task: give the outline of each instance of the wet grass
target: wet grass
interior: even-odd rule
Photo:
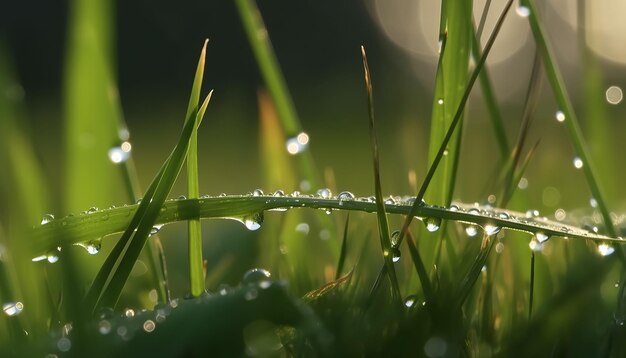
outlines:
[[[113,85],[107,62],[111,36],[106,17],[95,20],[103,49],[81,38],[77,19],[68,58],[67,115],[66,210],[82,214],[51,216],[49,199],[41,192],[43,172],[33,152],[36,148],[17,124],[22,103],[2,97],[0,104],[3,146],[1,153],[3,206],[0,239],[4,247],[0,262],[0,296],[5,314],[0,316],[0,355],[109,356],[159,355],[164,356],[525,356],[542,355],[621,356],[626,349],[623,327],[625,316],[622,240],[624,214],[609,208],[602,186],[610,155],[592,157],[534,2],[524,0],[518,12],[527,16],[538,51],[521,114],[508,113],[496,102],[486,69],[486,60],[513,3],[508,1],[493,30],[475,22],[467,3],[443,1],[440,31],[441,49],[433,91],[428,153],[424,177],[410,179],[417,195],[395,192],[395,185],[387,184],[379,134],[388,122],[374,110],[379,87],[374,80],[382,69],[370,67],[363,46],[360,51],[366,87],[358,124],[369,129],[371,169],[358,180],[371,183],[365,196],[339,190],[333,168],[318,172],[308,134],[302,127],[259,12],[252,0],[237,0],[237,8],[268,92],[259,91],[260,153],[263,186],[248,193],[202,196],[203,191],[220,192],[220,188],[203,188],[197,163],[218,158],[219,152],[200,152],[199,122],[212,120],[209,104],[213,91],[200,102],[207,43],[202,49],[179,139],[143,195],[139,185],[136,171],[117,98],[101,93]],[[572,143],[596,206],[560,215],[540,215],[522,183],[542,146],[529,138],[536,125],[541,79],[544,74],[565,121],[564,138]],[[462,203],[462,170],[466,135],[476,123],[466,110],[475,81],[480,81],[492,127],[481,135],[494,136],[496,169],[481,203]],[[158,236],[167,236],[185,250],[185,265],[165,265],[173,250],[164,250]],[[605,118],[592,134],[595,139],[610,129],[602,102],[589,100],[587,112]],[[8,89],[15,81],[9,58],[0,52],[0,86]],[[171,192],[186,162],[187,196],[175,199]],[[240,222],[239,228],[203,230],[202,221],[213,223]],[[176,222],[187,222],[188,234],[162,233]],[[88,18],[99,12],[83,4],[73,9]],[[490,33],[486,46],[480,50],[475,33]],[[81,73],[97,73],[95,85],[87,86]],[[589,73],[589,87],[600,88],[598,73]],[[94,134],[90,148],[78,137],[86,131]],[[563,195],[572,190],[566,176],[558,184]],[[95,108],[109,115],[88,122]],[[117,201],[125,197],[123,206],[98,209]],[[113,193],[107,189],[112,182],[122,182]],[[516,139],[505,137],[511,129],[517,129]],[[34,218],[42,216],[41,224],[33,226]]]

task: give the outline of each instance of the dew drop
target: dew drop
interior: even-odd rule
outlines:
[[[543,250],[544,244],[540,242],[539,242],[536,236],[533,236],[533,237],[529,243],[529,248],[534,252],[540,252]]]
[[[394,262],[395,263],[400,261],[401,256],[401,252],[398,248],[392,247],[391,250],[392,262]]]
[[[566,118],[564,113],[562,111],[558,110],[555,115],[557,121],[560,122],[564,122]]]
[[[277,197],[284,197],[285,195],[284,191],[282,190],[279,190],[275,191],[272,195],[272,196]]]
[[[96,254],[100,251],[101,247],[101,240],[99,239],[95,239],[97,240],[92,240],[76,244],[79,246],[83,247],[89,254],[94,255]]]
[[[135,311],[133,309],[127,308],[124,312],[124,316],[128,318],[134,317],[135,315]]]
[[[351,201],[355,200],[355,195],[352,193],[348,191],[342,191],[337,197],[339,201],[339,205],[343,205],[345,201]]]
[[[530,14],[530,10],[528,7],[520,5],[516,8],[516,12],[518,16],[525,18],[529,16]]]
[[[256,189],[252,192],[252,196],[255,197],[263,196],[264,194],[264,192],[260,189]]]
[[[54,220],[54,215],[50,214],[45,214],[44,216],[43,214],[41,221],[41,225],[44,225],[48,223],[53,220]]]
[[[528,218],[534,218],[539,216],[540,214],[538,210],[527,210],[525,214],[525,217]]]
[[[496,253],[501,254],[504,250],[504,244],[502,242],[498,242],[496,245],[495,250],[496,248]]]
[[[611,86],[606,90],[605,94],[607,102],[613,105],[616,105],[620,103],[623,99],[623,92],[621,88],[617,86]]]
[[[60,248],[59,248],[51,250],[47,253],[46,258],[49,263],[56,263],[59,259],[58,253],[60,250]]]
[[[399,242],[400,232],[401,234],[400,230],[396,230],[394,231],[393,231],[390,237],[390,240],[392,247],[398,247],[400,243]]]
[[[308,235],[310,228],[308,224],[306,223],[300,223],[296,225],[295,230],[297,232],[303,233],[304,235]]]
[[[576,156],[573,160],[573,164],[576,169],[578,169],[582,168],[584,164],[581,158],[577,157]]]
[[[154,331],[156,327],[156,325],[154,321],[150,320],[146,320],[143,324],[143,330],[148,333],[150,333]]]
[[[476,215],[480,215],[480,210],[477,208],[471,208],[467,211],[469,214]]]
[[[441,219],[436,217],[429,217],[423,220],[426,227],[426,229],[430,232],[434,232],[438,231],[441,225]]]
[[[465,231],[468,237],[474,237],[478,234],[478,230],[476,225],[469,225],[465,227]]]
[[[3,304],[3,309],[4,313],[8,316],[16,316],[20,314],[23,310],[24,306],[23,303],[18,301],[19,302],[8,302]]]
[[[248,230],[253,231],[258,230],[263,222],[264,218],[263,212],[259,212],[252,215],[243,217],[243,219],[239,220],[238,221],[242,222],[246,227]]]
[[[484,231],[487,236],[491,236],[496,234],[500,232],[501,228],[497,226],[488,224],[484,226]]]
[[[614,253],[615,249],[612,245],[605,243],[601,243],[603,244],[599,244],[597,248],[598,253],[602,256],[608,256]]]
[[[591,198],[589,202],[591,207],[593,208],[597,208],[598,204],[597,200],[595,198]]]
[[[439,105],[443,105],[444,103],[444,102],[443,98],[439,98],[437,101],[437,102]]]
[[[410,308],[412,308],[416,306],[418,301],[418,297],[415,295],[410,295],[405,298],[404,303],[405,307]]]
[[[105,335],[109,334],[111,330],[111,323],[107,320],[101,320],[98,324],[98,330],[100,334]]]
[[[152,227],[150,231],[149,236],[152,236],[158,234],[161,229],[164,226],[162,225],[156,225]]]
[[[497,215],[499,219],[508,220],[510,219],[510,215],[508,213],[504,212],[499,212],[501,213],[497,213],[499,214]]]
[[[243,285],[256,285],[262,282],[267,281],[271,278],[271,273],[265,269],[259,268],[254,268],[247,271],[243,276],[241,283]]]
[[[317,196],[323,199],[329,199],[332,197],[332,193],[330,189],[326,188],[322,188],[318,190],[317,191]]]
[[[98,212],[100,210],[96,207],[92,207],[85,213],[89,214],[93,214]]]
[[[286,148],[289,154],[294,155],[298,154],[304,151],[308,146],[309,141],[309,137],[307,133],[302,132],[297,135],[289,138],[286,141]]]
[[[108,151],[108,156],[111,162],[115,164],[125,163],[130,157],[130,154],[132,146],[131,146],[130,142],[124,142],[119,146],[112,147]]]
[[[534,237],[538,242],[542,244],[547,241],[550,237],[551,236],[544,234],[546,233],[540,232],[536,232],[538,233],[535,233]]]
[[[460,211],[460,207],[457,205],[453,204],[449,207],[449,211],[456,212]]]

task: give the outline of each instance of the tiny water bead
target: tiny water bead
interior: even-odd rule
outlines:
[[[581,158],[577,157],[576,156],[573,160],[573,164],[576,169],[579,169],[583,167],[584,165],[583,160]]]
[[[517,15],[523,18],[525,18],[529,16],[530,14],[530,10],[527,6],[519,5],[520,6],[516,7],[516,11]]]
[[[598,245],[597,249],[598,253],[602,256],[608,256],[614,253],[615,249],[612,245],[606,243],[602,243]]]
[[[308,235],[310,228],[308,224],[309,223],[300,223],[296,225],[295,230],[297,232],[303,233],[304,235]]]
[[[491,236],[496,234],[500,232],[501,228],[497,226],[489,224],[488,224],[484,226],[484,231],[487,236]]]
[[[43,214],[41,221],[41,225],[44,225],[54,220],[54,215],[50,214],[45,214],[44,216]]]
[[[564,122],[566,118],[565,114],[562,111],[558,110],[555,115],[557,121],[560,122]]]
[[[538,240],[536,236],[533,236],[533,237],[529,243],[529,248],[534,252],[540,252],[543,250],[544,244],[538,241]]]
[[[154,321],[150,320],[146,320],[143,324],[143,330],[148,333],[150,333],[154,331],[156,327],[156,325]]]
[[[255,197],[263,196],[264,194],[264,192],[260,189],[256,189],[252,192],[252,196]]]
[[[268,280],[271,278],[271,273],[265,269],[259,268],[254,268],[247,271],[243,276],[241,283],[243,285],[256,285]]]
[[[304,151],[308,146],[309,141],[309,137],[307,133],[302,132],[297,135],[289,138],[286,141],[286,148],[289,154],[294,155],[298,154]]]
[[[435,232],[439,230],[442,221],[441,218],[433,217],[427,217],[424,221],[426,228],[429,232]]]
[[[92,240],[85,242],[75,244],[77,245],[84,248],[89,254],[93,255],[98,254],[101,248],[101,241],[102,240],[98,239],[96,240]]]
[[[398,248],[394,247],[393,246],[391,250],[392,262],[394,262],[395,263],[400,261],[401,257],[401,252]]]
[[[437,101],[437,102],[439,105],[443,105],[444,103],[444,102],[443,98],[439,98]]]
[[[278,190],[276,191],[271,195],[274,197],[284,197],[285,195],[284,191],[282,190]]]
[[[345,201],[351,201],[355,200],[355,195],[352,193],[348,191],[343,191],[337,196],[338,202],[339,200],[339,205],[343,205]]]
[[[397,203],[394,197],[392,196],[388,197],[388,198],[384,200],[384,203],[387,205],[396,205]]]
[[[125,163],[130,157],[132,147],[130,142],[126,141],[119,146],[113,147],[108,150],[108,156],[111,162],[115,164]]]
[[[20,314],[23,311],[24,307],[23,303],[18,301],[19,302],[8,302],[3,304],[3,309],[4,313],[8,316],[16,316]]]
[[[542,244],[548,240],[549,238],[550,240],[550,236],[542,232],[537,232],[536,234],[535,232],[534,239],[535,239],[540,243]]]
[[[264,216],[262,212],[258,213],[256,213],[252,215],[246,216],[242,219],[238,221],[240,221],[245,225],[248,230],[253,231],[258,230],[261,226],[264,220]]]
[[[390,237],[390,241],[392,246],[394,247],[398,247],[400,243],[399,242],[400,232],[401,234],[400,230],[397,230],[393,231]]]
[[[416,306],[418,302],[418,297],[415,295],[409,295],[404,299],[404,303],[405,307],[410,308],[412,308]]]
[[[465,231],[468,237],[474,237],[478,234],[478,230],[476,225],[468,225],[465,227]]]
[[[332,197],[332,193],[330,189],[326,188],[322,188],[318,190],[317,191],[317,196],[324,199],[329,199]]]
[[[606,91],[605,93],[606,99],[609,104],[616,105],[620,103],[623,99],[623,93],[621,88],[617,86],[610,86]]]

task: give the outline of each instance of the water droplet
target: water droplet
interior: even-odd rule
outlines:
[[[124,312],[124,316],[128,318],[134,317],[135,315],[135,311],[133,309],[127,308]]]
[[[284,197],[285,195],[284,191],[282,190],[278,190],[273,193],[274,198],[275,197]]]
[[[152,227],[150,231],[149,236],[152,236],[158,234],[161,229],[164,226],[162,225],[156,225]]]
[[[8,302],[3,304],[3,309],[4,313],[8,316],[16,316],[20,314],[23,310],[24,306],[23,303],[18,301],[19,302]]]
[[[522,5],[518,5],[520,6],[516,7],[516,12],[518,16],[525,18],[529,16],[530,14],[530,9],[527,7]]]
[[[45,214],[44,216],[43,214],[41,221],[41,225],[43,225],[48,223],[53,220],[54,220],[54,215],[50,214]]]
[[[252,192],[252,196],[255,197],[263,196],[264,194],[264,192],[260,189],[256,189]]]
[[[105,335],[109,334],[111,330],[111,323],[107,320],[101,320],[98,324],[98,330],[100,334]]]
[[[496,253],[501,254],[504,250],[504,244],[502,242],[498,242],[496,245],[495,250],[496,248]]]
[[[243,276],[241,283],[243,285],[256,285],[264,281],[269,280],[271,276],[270,272],[264,269],[260,268],[254,268],[247,271]]]
[[[562,111],[558,110],[555,115],[557,121],[560,122],[564,122],[566,118],[564,113]]]
[[[396,230],[394,231],[393,231],[390,237],[390,240],[392,247],[398,247],[400,243],[399,242],[400,232],[401,234],[400,230]]]
[[[59,259],[58,253],[60,250],[60,248],[59,248],[51,250],[47,253],[46,258],[49,263],[56,263]]]
[[[478,230],[476,225],[467,225],[465,228],[465,230],[466,234],[470,237],[474,237],[478,234]]]
[[[108,150],[108,156],[111,162],[115,164],[126,162],[130,157],[132,147],[130,142],[125,141],[119,146],[113,147]]]
[[[252,215],[246,216],[242,218],[244,219],[236,219],[241,222],[245,225],[248,230],[253,231],[258,230],[263,222],[264,218],[263,212],[259,212]]]
[[[306,235],[308,235],[310,228],[308,224],[306,223],[300,223],[296,225],[295,230],[296,232],[300,232]]]
[[[603,244],[599,244],[597,248],[598,252],[601,256],[608,256],[614,253],[615,249],[613,246],[607,243],[601,243]]]
[[[401,256],[401,252],[398,248],[394,247],[392,247],[391,250],[392,262],[394,262],[395,263],[400,261]]]
[[[564,209],[560,208],[556,210],[554,215],[556,220],[559,221],[561,221],[565,219],[567,215],[566,211]]]
[[[543,250],[544,244],[540,242],[539,242],[536,236],[533,236],[533,237],[529,243],[529,248],[534,252],[540,252]]]
[[[302,132],[295,136],[291,137],[286,140],[286,148],[289,154],[294,155],[298,154],[304,151],[308,146],[309,141],[309,137],[307,133]]]
[[[510,215],[508,213],[504,212],[499,212],[501,213],[497,213],[499,214],[497,215],[499,219],[505,220],[509,220],[510,219]]]
[[[538,233],[535,233],[534,237],[538,242],[542,244],[548,240],[549,238],[550,240],[550,236],[545,234],[546,233],[540,232],[536,232]]]
[[[329,199],[332,197],[332,193],[330,189],[326,188],[322,188],[317,191],[317,196],[324,199]]]
[[[433,217],[429,217],[425,219],[424,218],[424,223],[426,227],[426,229],[430,232],[434,232],[438,231],[441,225],[441,218]]]
[[[76,244],[79,246],[83,247],[88,253],[92,255],[96,254],[100,251],[101,247],[101,242],[100,238],[95,240],[91,240],[86,242],[78,243]]]
[[[456,212],[461,211],[459,206],[454,204],[453,204],[449,207],[449,211]]]
[[[437,101],[437,102],[439,105],[443,105],[444,103],[444,102],[443,98],[439,98]]]
[[[617,105],[618,104],[622,101],[623,97],[623,93],[621,88],[617,86],[611,86],[606,90],[605,94],[607,102],[613,105]]]
[[[337,197],[339,201],[339,205],[343,205],[343,203],[347,201],[351,201],[355,200],[355,195],[352,193],[348,191],[342,191]]]
[[[410,295],[406,297],[404,301],[404,305],[408,308],[412,308],[416,306],[418,302],[418,297],[415,295]]]
[[[524,190],[528,188],[528,179],[524,177],[522,177],[518,183],[518,185],[517,185],[520,190]]]
[[[480,215],[480,210],[477,208],[471,208],[467,211],[469,214],[476,215]]]
[[[539,216],[540,214],[538,210],[528,210],[527,212],[526,210],[525,217],[528,218],[534,218]]]
[[[577,157],[576,156],[573,160],[573,164],[576,169],[578,169],[582,168],[584,164],[581,158]]]
[[[496,234],[500,232],[501,228],[497,226],[488,224],[484,226],[484,231],[487,236],[491,236]]]
[[[143,330],[148,333],[150,333],[154,331],[156,327],[156,325],[154,321],[150,320],[146,320],[143,324]]]
[[[384,200],[384,204],[389,205],[395,205],[396,203],[396,201],[394,197],[391,196],[389,197],[388,198]]]
[[[589,202],[591,207],[593,208],[597,208],[598,204],[597,200],[595,198],[591,198]]]

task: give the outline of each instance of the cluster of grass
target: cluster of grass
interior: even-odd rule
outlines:
[[[18,122],[22,105],[18,97],[0,97],[0,121],[3,209],[0,230],[0,297],[5,315],[0,315],[0,356],[133,356],[155,354],[162,356],[426,356],[430,357],[542,355],[621,356],[624,352],[624,252],[620,245],[619,216],[609,209],[595,166],[533,0],[522,1],[517,12],[527,17],[536,45],[536,57],[522,113],[517,137],[511,142],[484,63],[514,2],[508,1],[484,48],[480,49],[470,3],[442,1],[440,35],[441,47],[434,90],[427,174],[415,188],[416,195],[384,196],[376,127],[375,90],[365,48],[361,48],[364,77],[363,127],[369,124],[373,166],[372,195],[367,197],[336,191],[330,174],[323,181],[274,54],[260,13],[252,0],[235,1],[268,92],[259,93],[261,146],[266,188],[283,188],[266,194],[260,189],[238,195],[201,196],[198,174],[198,129],[209,107],[212,91],[201,100],[207,43],[202,48],[179,140],[144,193],[139,186],[127,131],[112,80],[110,9],[98,2],[73,2],[66,74],[66,185],[63,202],[68,211],[92,207],[79,214],[56,218],[46,213],[51,206],[35,151]],[[571,222],[543,217],[530,208],[518,185],[538,146],[527,141],[543,73],[555,99],[596,206],[589,218]],[[473,123],[463,112],[476,81],[480,82],[499,151],[499,165],[488,197],[482,205],[454,202],[465,127]],[[259,234],[258,268],[250,267],[236,285],[221,284],[233,262],[207,270],[200,219],[235,219]],[[184,220],[188,226],[188,295],[173,298],[159,231],[163,225]],[[4,50],[0,52],[0,89],[16,87],[14,72]],[[185,162],[188,191],[185,197],[167,200]],[[593,102],[587,110],[598,113],[594,137],[610,130],[600,104]],[[119,194],[119,187],[125,188],[127,205],[99,210]],[[322,240],[307,240],[310,231],[319,232]],[[116,243],[109,249],[102,249],[102,239]],[[592,87],[599,80],[595,72],[589,75]],[[32,226],[33,220],[43,215],[40,225]],[[132,275],[143,268],[147,275]]]

